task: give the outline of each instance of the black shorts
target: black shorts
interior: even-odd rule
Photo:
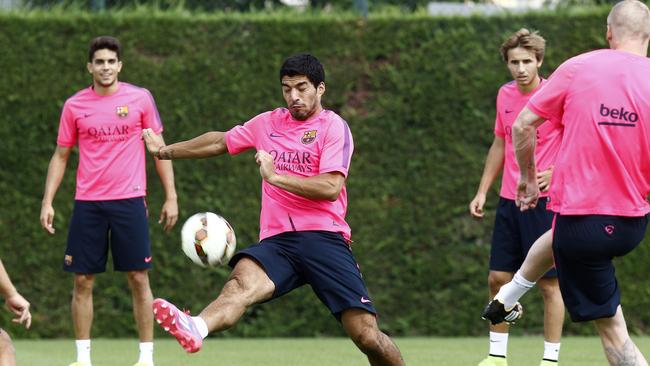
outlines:
[[[500,197],[496,212],[490,256],[490,270],[509,272],[516,272],[521,266],[534,242],[552,227],[553,213],[546,209],[547,198],[540,198],[536,207],[523,212],[516,206],[515,201]],[[543,276],[546,277],[556,277],[556,269],[552,269]]]
[[[643,239],[648,221],[648,217],[626,217],[599,215],[573,216],[562,216],[558,214],[556,218],[553,237],[553,250],[562,296],[573,321],[587,321],[614,316],[620,303],[620,292],[615,275],[615,270],[612,259],[626,254],[633,250]]]
[[[109,247],[113,258],[114,269],[118,271],[130,271],[150,269],[152,259],[148,227],[147,210],[144,197],[127,199],[104,201],[75,201],[74,208],[69,228],[67,248],[65,254],[63,267],[65,271],[84,274],[100,273],[105,271]]]
[[[361,308],[371,313],[376,314],[364,282],[358,265],[354,258],[350,247],[340,233],[321,231],[298,231],[296,232],[287,232],[267,238],[258,243],[238,252],[231,260],[229,264],[233,268],[242,257],[248,256],[259,262],[275,286],[275,290],[272,298],[277,298],[305,284],[309,284],[317,296],[328,308],[335,317],[340,320],[341,313],[346,309],[355,308]]]

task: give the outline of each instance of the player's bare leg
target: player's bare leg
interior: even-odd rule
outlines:
[[[615,366],[648,366],[648,363],[637,347],[632,341],[629,336],[621,307],[619,306],[616,313],[612,318],[604,318],[595,320],[595,324],[601,339],[605,353],[610,365]]]
[[[489,329],[490,330],[489,337],[490,342],[489,347],[488,356],[479,363],[480,366],[487,365],[505,365],[507,352],[509,327],[509,323],[504,322],[497,324],[490,324]],[[503,285],[509,282],[513,278],[513,273],[510,272],[490,270],[488,276],[488,286],[490,299],[492,299]]]
[[[365,310],[354,308],[343,311],[341,321],[346,332],[357,346],[368,358],[371,366],[397,366],[404,365],[403,359],[399,350],[389,337],[381,331],[378,327],[375,315]]]
[[[131,290],[133,305],[133,312],[138,330],[139,338],[140,342],[153,342],[153,315],[151,311],[153,299],[153,296],[150,287],[149,279],[147,270],[143,270],[141,271],[131,271],[127,273],[128,284]]]
[[[187,352],[193,353],[199,351],[202,346],[202,340],[211,332],[224,330],[233,326],[241,317],[249,306],[271,298],[275,290],[275,286],[261,266],[254,260],[244,256],[236,265],[218,297],[197,316],[193,317],[180,311],[175,305],[163,299],[154,299],[153,304],[154,317],[163,329],[173,335]]]
[[[16,366],[15,355],[15,349],[11,339],[7,332],[1,329],[0,330],[0,366]]]
[[[72,296],[71,308],[75,335],[77,340],[84,339],[90,339],[91,330],[93,318],[93,290],[95,275],[91,274],[75,274],[74,281],[73,298]]]
[[[559,343],[561,338],[565,314],[565,309],[560,290],[557,278],[543,278],[538,281],[538,285],[543,297],[544,303],[544,337],[547,342]]]
[[[514,274],[512,272],[498,271],[494,271],[490,270],[488,276],[489,299],[493,299],[497,293],[498,293],[502,286],[506,284],[512,280]],[[509,333],[509,327],[508,323],[504,322],[497,325],[490,324],[490,332],[499,333]]]
[[[553,267],[552,234],[553,236],[552,230],[549,230],[538,238],[529,250],[529,251],[519,271],[522,276],[529,281],[534,282],[538,281],[541,277]]]
[[[501,287],[493,298],[498,299],[507,308],[513,307],[525,293],[547,272],[553,267],[552,236],[552,230],[549,230],[538,238],[531,247],[522,265],[515,275],[513,281],[512,279]]]
[[[230,328],[240,319],[248,307],[254,304],[270,299],[275,291],[275,286],[261,266],[254,260],[248,257],[244,257],[238,261],[229,278],[218,297],[203,310],[198,316],[204,320],[208,328],[209,332],[220,331]]]

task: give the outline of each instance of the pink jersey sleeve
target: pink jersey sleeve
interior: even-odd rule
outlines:
[[[340,172],[347,177],[353,150],[353,141],[351,133],[347,124],[343,119],[336,119],[332,121],[325,138],[320,161],[319,170],[320,174],[331,172]]]
[[[576,62],[572,58],[558,67],[539,91],[532,96],[527,105],[530,110],[539,116],[547,120],[562,121],[564,110],[564,106],[568,91],[574,75]]]
[[[266,112],[255,117],[242,125],[238,125],[227,131],[225,135],[228,152],[229,154],[234,155],[238,154],[248,149],[256,147],[257,139],[258,134],[264,134],[261,130],[263,123],[269,112]]]
[[[501,117],[500,111],[501,111],[500,105],[500,101],[501,91],[499,91],[499,93],[497,97],[496,106],[496,113],[494,131],[495,136],[502,137],[500,138],[505,138],[505,131]]]
[[[156,134],[160,134],[163,130],[162,122],[154,100],[153,96],[148,90],[143,88],[144,93],[145,91],[145,96],[142,101],[143,114],[142,127],[145,128],[151,128]]]
[[[76,146],[78,137],[76,125],[72,111],[70,105],[66,102],[63,107],[61,114],[59,127],[57,139],[57,145],[68,147]]]

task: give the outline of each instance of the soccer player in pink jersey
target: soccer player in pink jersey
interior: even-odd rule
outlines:
[[[133,299],[133,310],[140,341],[140,356],[136,366],[153,366],[153,317],[150,311],[153,300],[148,274],[152,259],[148,229],[148,216],[145,199],[146,191],[145,151],[141,135],[142,129],[149,128],[161,134],[163,127],[152,96],[148,90],[117,80],[122,67],[120,42],[113,37],[103,36],[92,40],[89,47],[87,68],[93,79],[91,86],[78,92],[66,101],[62,110],[56,148],[49,164],[40,216],[40,224],[50,234],[55,234],[53,201],[64,174],[67,162],[74,146],[78,144],[79,152],[74,211],[71,219],[63,266],[64,270],[74,273],[74,290],[71,306],[77,350],[77,361],[73,366],[91,366],[90,337],[93,315],[93,287],[96,273],[105,272],[109,243],[115,270],[126,272]],[[169,231],[177,221],[178,211],[172,162],[155,159],[155,165],[166,195],[159,222],[164,224],[165,231]]]
[[[31,324],[30,303],[17,291],[4,267],[2,261],[0,261],[0,294],[5,300],[5,307],[17,316],[12,320],[14,323],[23,324],[28,330]],[[4,329],[0,328],[0,365],[7,366],[16,366],[15,354],[15,350],[10,336]]]
[[[650,94],[650,60],[647,55],[650,38],[650,9],[639,0],[624,0],[614,6],[607,18],[607,38],[611,49],[592,51],[569,59],[556,70],[542,90],[532,97],[517,119],[513,131],[517,160],[521,169],[517,201],[522,210],[533,209],[538,203],[539,191],[535,179],[536,166],[534,147],[536,130],[545,119],[554,118],[560,119],[564,129],[551,187],[549,207],[556,213],[552,236],[552,248],[563,298],[573,321],[594,321],[610,365],[649,365],[629,336],[620,303],[620,290],[617,284],[612,259],[630,253],[644,238],[650,207],[647,197],[650,192]]]
[[[218,297],[196,317],[189,317],[165,299],[154,300],[154,311],[157,322],[174,336],[188,352],[198,352],[207,333],[225,330],[234,326],[249,306],[279,297],[302,285],[309,284],[318,297],[338,320],[359,349],[366,354],[371,365],[404,365],[401,354],[391,339],[378,328],[375,309],[351,250],[350,228],[346,222],[347,196],[345,185],[353,150],[353,139],[346,122],[335,113],[322,107],[321,98],[325,91],[325,74],[322,64],[311,54],[299,54],[287,58],[280,69],[280,80],[287,107],[263,113],[226,132],[209,132],[190,140],[166,146],[153,129],[142,132],[150,152],[162,159],[178,159],[199,158],[238,153],[251,149],[257,150],[255,157],[262,179],[262,205],[260,219],[260,242],[237,253],[230,262],[233,271]]]
[[[530,247],[537,238],[550,228],[553,215],[545,209],[544,201],[533,211],[521,213],[515,204],[519,171],[515,157],[511,131],[517,115],[530,99],[546,82],[539,74],[545,51],[545,41],[537,32],[521,29],[514,33],[501,45],[500,52],[514,80],[500,87],[497,98],[494,139],[487,156],[477,194],[469,205],[470,215],[480,219],[484,217],[483,208],[489,188],[503,169],[503,174],[499,202],[496,213],[491,249],[488,279],[490,298],[494,297],[501,286],[511,280],[515,271],[520,267]],[[541,365],[557,365],[564,315],[564,310],[555,271],[551,270],[539,281],[544,301],[544,350]],[[556,122],[549,121],[540,126],[536,148],[538,167],[536,180],[545,198],[561,136],[561,128]],[[489,354],[478,366],[506,366],[509,324],[504,323],[490,325]]]

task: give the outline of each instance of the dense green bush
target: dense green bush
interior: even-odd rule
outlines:
[[[0,190],[5,193],[0,204],[0,253],[20,290],[33,302],[35,321],[32,332],[12,331],[23,337],[72,337],[69,304],[73,277],[60,270],[73,198],[77,155],[73,155],[55,202],[57,235],[49,236],[39,227],[38,218],[46,169],[56,141],[59,113],[65,99],[91,82],[85,68],[86,45],[93,36],[109,33],[122,39],[125,49],[122,79],[151,89],[165,124],[166,141],[183,140],[209,130],[226,130],[261,112],[283,104],[277,71],[284,57],[305,50],[317,55],[327,67],[327,91],[323,103],[347,119],[355,138],[356,148],[349,181],[349,221],[353,229],[354,248],[384,328],[394,335],[476,335],[487,331],[478,314],[487,300],[486,277],[491,229],[498,186],[488,200],[488,216],[482,223],[470,219],[466,207],[475,192],[492,135],[496,90],[510,78],[497,52],[503,37],[522,26],[541,30],[549,45],[543,71],[546,75],[565,58],[586,50],[605,47],[605,10],[577,14],[542,14],[485,18],[432,18],[421,16],[379,16],[366,20],[307,15],[193,16],[172,13],[70,14],[0,14],[0,68],[4,72],[0,84]],[[182,220],[201,209],[221,212],[235,226],[241,247],[257,240],[260,191],[258,170],[251,152],[234,157],[174,162]],[[167,236],[156,223],[162,199],[161,188],[153,169],[149,169],[149,198],[155,267],[151,274],[154,293],[198,311],[217,295],[229,271],[224,268],[205,270],[192,265],[179,250],[179,226]],[[306,287],[268,304],[255,307],[226,336],[340,335],[339,325]],[[135,330],[131,315],[131,300],[124,276],[117,274],[99,275],[96,288],[94,336],[134,336]],[[650,319],[650,283],[636,280],[648,278],[650,250],[644,245],[619,263],[619,272],[628,319],[634,331],[647,332]],[[542,320],[540,298],[536,292],[526,298],[527,317],[514,332],[541,333]],[[589,326],[566,325],[574,333],[593,332]]]

